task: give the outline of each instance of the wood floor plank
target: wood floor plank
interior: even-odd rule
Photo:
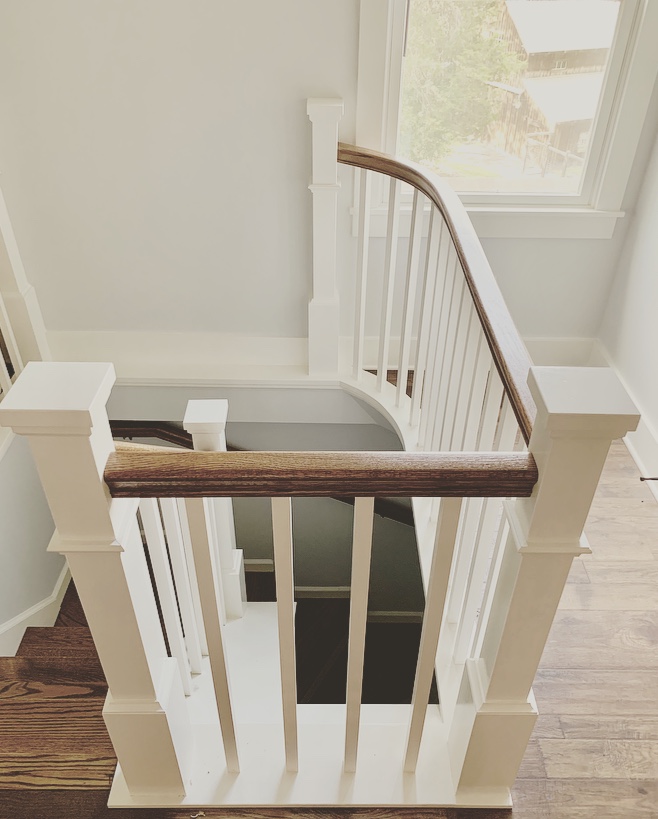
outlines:
[[[51,753],[12,754],[4,752],[0,757],[0,789],[39,788],[83,788],[87,789],[98,788],[107,789],[116,768],[116,760],[111,756],[95,756],[87,754]]]
[[[547,669],[542,667],[538,672],[533,687],[540,713],[566,715],[621,716],[643,714],[658,715],[658,688],[656,672],[652,670],[637,671],[633,670],[598,670],[593,672],[588,669]]]
[[[638,669],[658,668],[658,612],[601,611],[558,611],[550,633],[542,659],[543,666],[555,669],[560,668],[623,669],[631,667]],[[573,637],[577,633],[580,646],[578,655],[574,656]]]
[[[656,591],[658,587],[655,583],[648,582],[642,583],[628,583],[622,581],[611,585],[598,583],[582,584],[568,584],[565,588],[560,604],[560,611],[627,611],[650,612],[658,611],[658,595]]]
[[[562,740],[542,739],[537,741],[540,747],[547,777],[563,779],[573,778],[612,779],[658,779],[658,741],[644,740]]]
[[[23,680],[27,682],[41,682],[49,684],[63,684],[76,683],[82,681],[84,684],[107,688],[104,675],[98,658],[90,656],[82,658],[78,657],[73,665],[69,657],[55,658],[35,658],[17,657],[0,658],[0,682]]]
[[[658,741],[658,715],[644,715],[604,716],[591,716],[565,715],[558,718],[563,736],[569,739],[588,739],[647,740]]]

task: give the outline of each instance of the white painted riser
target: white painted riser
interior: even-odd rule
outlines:
[[[445,733],[438,706],[430,706],[416,774],[403,774],[403,764],[410,705],[363,705],[361,711],[361,726],[357,773],[344,774],[345,705],[298,705],[299,739],[299,773],[287,773],[285,768],[276,611],[275,603],[247,603],[243,619],[227,623],[225,634],[241,769],[238,775],[226,770],[207,659],[203,674],[195,678],[193,694],[187,700],[193,728],[195,748],[190,768],[190,784],[187,796],[181,799],[160,796],[130,796],[119,767],[108,799],[110,807],[185,807],[302,805],[351,806],[422,805],[509,806],[509,793],[505,788],[496,793],[490,790],[456,796],[450,770]]]

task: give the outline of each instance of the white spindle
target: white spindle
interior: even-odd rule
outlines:
[[[291,772],[298,771],[297,708],[296,669],[295,650],[293,550],[292,521],[292,507],[291,498],[275,497],[272,501],[272,517],[275,573],[282,694],[283,720],[286,762],[286,769]]]
[[[471,305],[471,316],[464,360],[460,375],[457,398],[452,426],[447,439],[449,448],[453,451],[463,451],[463,444],[466,431],[467,415],[473,393],[480,343],[483,334],[475,308]]]
[[[496,525],[500,512],[500,498],[468,498],[460,535],[458,551],[451,582],[448,618],[450,622],[459,623],[459,631],[463,632],[465,611],[468,611],[472,624],[481,586],[480,582],[484,583],[485,568],[488,562]],[[511,452],[518,427],[509,403],[506,399],[500,411],[495,439],[491,450]],[[498,400],[494,391],[493,407],[497,405]],[[462,636],[462,646],[466,638]],[[469,599],[468,589],[472,591]]]
[[[191,679],[185,643],[177,606],[175,588],[167,554],[167,548],[160,518],[157,499],[141,499],[139,506],[147,545],[156,585],[158,597],[171,654],[177,661],[185,694],[191,694]]]
[[[382,298],[382,308],[380,328],[379,353],[377,373],[377,387],[380,392],[387,380],[387,371],[389,363],[389,355],[394,293],[395,276],[399,230],[400,196],[401,184],[398,180],[391,178],[389,197],[387,231],[384,271],[384,286]]]
[[[425,199],[416,188],[414,193],[405,285],[398,366],[396,404],[400,407],[406,395],[415,309],[418,273],[422,235],[424,208]]]
[[[200,600],[208,645],[211,670],[220,723],[227,768],[231,772],[239,772],[240,768],[229,684],[228,673],[220,617],[220,590],[218,574],[211,537],[208,526],[207,498],[188,498],[185,502],[199,590]]]
[[[9,318],[2,295],[0,293],[0,332],[16,374],[23,369],[23,363],[18,346]],[[4,362],[0,354],[0,366],[4,366]]]
[[[346,701],[345,772],[354,772],[356,769],[358,746],[366,631],[373,526],[374,498],[355,498],[352,555],[352,569],[350,599],[350,612]]]
[[[202,655],[199,634],[199,626],[195,613],[190,580],[177,503],[174,498],[161,498],[160,503],[161,511],[176,589],[177,596],[184,632],[184,636],[191,672],[197,674],[201,672]]]
[[[360,183],[358,242],[357,253],[357,276],[355,300],[355,318],[353,374],[356,379],[361,379],[364,364],[365,327],[366,319],[366,300],[368,269],[370,218],[371,196],[371,174],[367,171],[362,170],[359,175]]]
[[[439,375],[437,398],[437,410],[435,414],[430,446],[430,450],[436,450],[440,448],[441,426],[442,420],[445,416],[452,368],[465,295],[465,282],[460,264],[457,262],[453,287],[450,312],[449,314],[445,338],[445,343]]]
[[[235,528],[231,498],[222,497],[212,499],[209,504],[209,517],[212,539],[215,546],[220,574],[223,620],[241,618],[243,614],[243,600],[246,596],[245,592],[243,558],[242,551],[236,548]],[[223,399],[188,400],[183,423],[184,428],[192,435],[194,450],[199,451],[226,452],[227,448],[225,431],[228,413],[228,401]]]
[[[185,561],[187,565],[190,581],[190,588],[195,619],[198,629],[200,647],[202,655],[207,656],[209,652],[204,623],[197,578],[197,574],[192,546],[186,505],[184,499],[176,499],[176,503],[183,542]],[[224,616],[222,622],[226,621]]]
[[[442,244],[439,260],[440,277],[444,280],[441,290],[441,296],[437,318],[433,320],[433,333],[431,333],[429,346],[431,367],[428,371],[428,377],[425,389],[427,396],[421,417],[419,437],[422,448],[426,450],[430,449],[431,437],[434,419],[438,410],[438,396],[441,367],[443,359],[457,265],[457,257],[452,242],[448,241]]]
[[[422,396],[426,377],[426,369],[428,362],[428,348],[431,338],[431,326],[433,318],[437,313],[436,308],[437,294],[440,294],[442,282],[439,282],[437,269],[441,242],[443,234],[443,221],[441,215],[436,207],[432,207],[429,230],[421,300],[421,311],[418,335],[418,345],[412,392],[412,403],[410,419],[411,426],[417,426],[419,422]]]
[[[460,447],[461,451],[475,451],[479,431],[482,418],[489,372],[491,364],[491,355],[484,334],[480,330],[475,368],[472,385],[465,413],[464,431]]]
[[[458,327],[448,383],[448,388],[439,441],[439,449],[449,451],[452,447],[452,438],[460,393],[466,362],[467,348],[472,322],[476,321],[473,304],[468,287],[463,287]]]
[[[10,389],[12,384],[11,379],[4,360],[0,352],[0,392],[5,393]]]
[[[491,451],[494,447],[495,438],[504,390],[502,383],[495,365],[492,360],[490,367],[481,420],[475,444],[475,451]]]
[[[437,649],[443,618],[449,576],[462,503],[462,498],[442,498],[441,503],[428,585],[416,673],[412,698],[412,704],[404,766],[405,772],[415,772],[433,676],[435,670]]]
[[[504,507],[498,523],[498,528],[491,559],[487,574],[472,644],[473,648],[472,655],[478,657],[481,651],[484,632],[483,624],[488,622],[494,592],[499,575],[503,554],[503,546],[507,541],[509,534],[509,525]]]

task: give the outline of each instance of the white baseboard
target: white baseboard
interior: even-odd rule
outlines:
[[[642,415],[637,430],[626,435],[623,440],[630,454],[643,477],[658,477],[658,433],[643,411],[641,404],[634,395],[603,344],[599,342],[600,351],[606,366],[610,367],[617,376]],[[647,481],[646,485],[658,501],[658,481]]]
[[[17,650],[27,627],[34,626],[53,626],[59,613],[62,601],[70,580],[69,566],[65,566],[59,576],[51,595],[10,620],[0,625],[0,656],[15,656]]]

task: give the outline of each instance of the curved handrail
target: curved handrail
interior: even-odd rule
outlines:
[[[440,177],[417,164],[375,151],[346,144],[338,143],[338,162],[387,175],[409,184],[424,194],[439,210],[449,231],[464,272],[474,305],[498,371],[525,440],[528,444],[536,414],[536,407],[527,384],[528,373],[532,362],[510,314],[473,226],[458,196]]]

